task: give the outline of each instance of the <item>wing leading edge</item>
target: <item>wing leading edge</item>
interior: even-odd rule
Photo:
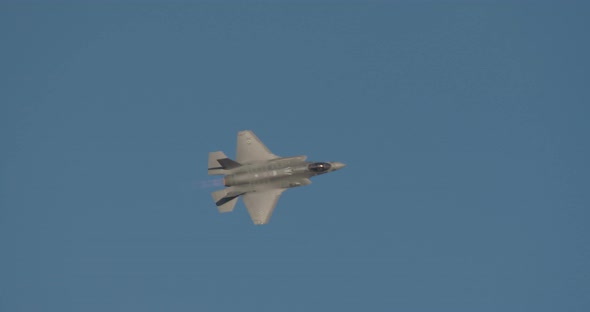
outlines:
[[[260,225],[268,223],[268,222],[281,195],[286,189],[273,189],[264,191],[248,193],[242,195],[242,197],[249,213],[254,224]]]

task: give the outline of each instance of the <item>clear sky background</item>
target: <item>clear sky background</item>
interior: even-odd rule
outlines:
[[[0,3],[0,311],[590,311],[589,138],[590,7],[582,2],[511,3],[507,2],[310,2],[261,2],[114,4],[26,4]],[[310,160],[336,160],[349,164],[344,170],[316,178],[311,186],[289,190],[281,198],[269,225],[254,227],[241,201],[232,214],[218,214],[212,199],[206,167],[208,151],[222,150],[234,158],[237,131],[251,128],[279,156],[307,155]]]

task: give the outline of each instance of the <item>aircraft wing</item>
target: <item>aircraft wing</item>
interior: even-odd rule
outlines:
[[[260,225],[268,223],[269,220],[274,210],[274,208],[280,196],[286,189],[273,189],[257,192],[245,193],[242,197],[249,213],[254,224]]]
[[[270,152],[270,151],[252,131],[248,130],[244,131],[240,131],[238,134],[237,144],[236,161],[241,164],[263,161],[274,159],[279,157]]]

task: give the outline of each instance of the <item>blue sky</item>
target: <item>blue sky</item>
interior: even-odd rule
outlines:
[[[0,244],[0,311],[326,311],[586,311],[590,310],[589,150],[588,139],[589,6],[581,2],[526,3],[445,1],[433,2],[212,3],[43,4],[0,3]],[[311,186],[289,190],[282,196],[268,226],[253,226],[241,202],[232,214],[217,214],[206,174],[207,152],[221,149],[233,158],[237,131],[251,128],[278,156],[306,155],[312,160],[336,160],[349,164],[344,170],[314,179]]]

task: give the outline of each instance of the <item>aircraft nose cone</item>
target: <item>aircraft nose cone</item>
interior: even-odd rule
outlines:
[[[334,162],[333,161],[332,166],[335,169],[333,170],[338,170],[345,167],[346,165],[346,164],[339,162]]]

